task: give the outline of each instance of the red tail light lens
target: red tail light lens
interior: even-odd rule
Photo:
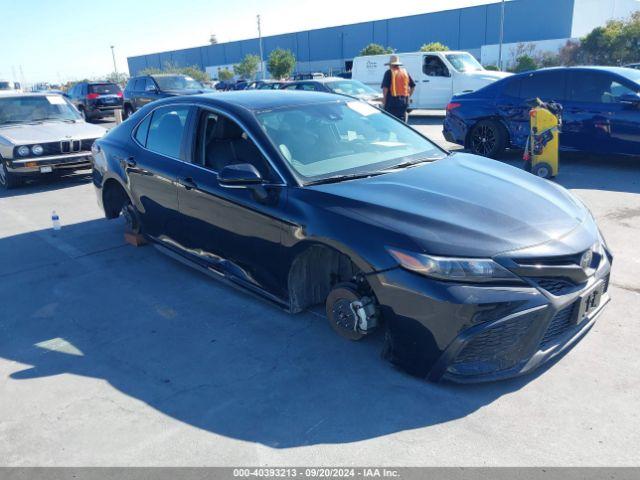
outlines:
[[[446,111],[448,112],[457,108],[461,106],[461,104],[459,103],[452,102],[447,104]]]
[[[117,93],[117,96],[121,98],[123,97],[123,91],[122,93],[121,91]]]
[[[97,93],[90,93],[86,95],[86,98],[90,100],[92,99],[96,99],[100,97],[101,96]]]

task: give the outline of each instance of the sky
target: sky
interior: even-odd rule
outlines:
[[[127,71],[127,56],[206,45],[211,34],[215,34],[219,42],[223,42],[257,37],[256,15],[261,14],[263,36],[364,21],[416,14],[495,2],[499,0],[404,0],[400,2],[372,0],[110,0],[97,2],[70,0],[0,0],[0,10],[3,20],[0,30],[0,79],[34,83],[42,81],[53,83],[104,76],[114,70],[110,46],[114,46],[118,71]]]

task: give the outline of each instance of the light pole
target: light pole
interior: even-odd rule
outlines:
[[[114,46],[112,45],[109,47],[111,48],[113,63],[114,70],[116,78],[116,83],[118,80],[118,75],[116,63],[114,50]]]
[[[264,66],[263,53],[263,48],[261,30],[261,20],[260,15],[257,15],[257,23],[259,40],[260,62],[261,79],[264,80],[265,78]]]
[[[504,36],[504,30],[505,8],[505,0],[502,0],[501,5],[500,29],[499,49],[498,60],[498,66],[499,70],[502,70],[502,55]]]

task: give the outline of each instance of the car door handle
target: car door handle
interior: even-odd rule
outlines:
[[[428,83],[431,81],[427,79],[426,80],[422,80],[423,83]]]
[[[197,189],[197,185],[195,181],[190,177],[180,177],[182,178],[178,178],[178,183],[183,186],[186,190]]]

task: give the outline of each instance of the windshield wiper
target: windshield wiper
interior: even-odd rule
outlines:
[[[382,171],[374,172],[361,173],[345,175],[334,176],[305,183],[305,185],[314,185],[332,183],[337,183],[350,180],[362,178],[366,178],[381,175],[386,172]]]
[[[75,121],[76,120],[53,117],[43,117],[45,118],[40,118],[29,120],[30,123],[34,123],[48,121],[57,121],[70,122],[75,123]]]
[[[21,124],[26,123],[29,121],[27,120],[9,120],[0,123],[0,126],[9,125]]]
[[[431,162],[445,158],[444,156],[437,156],[433,157],[428,157],[417,160],[410,161],[404,162],[389,168],[382,171],[384,173],[401,169],[407,168],[423,163]]]

